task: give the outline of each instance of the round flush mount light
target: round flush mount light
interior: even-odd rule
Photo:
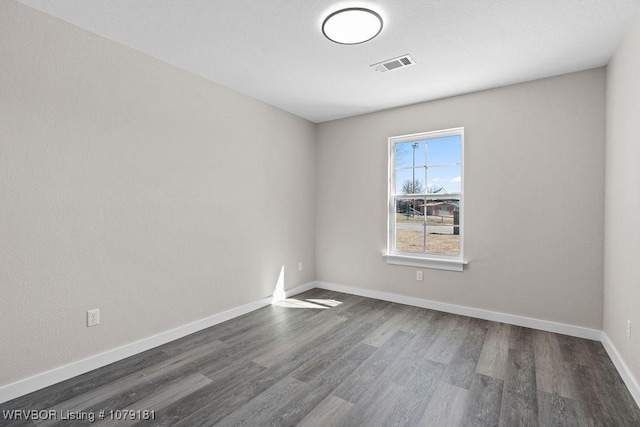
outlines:
[[[332,13],[325,19],[322,25],[322,32],[328,39],[336,43],[350,45],[364,43],[376,37],[382,31],[383,21],[379,14],[371,10],[363,8],[345,8]]]

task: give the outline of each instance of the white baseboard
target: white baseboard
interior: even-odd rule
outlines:
[[[271,304],[272,297],[268,297],[211,316],[141,340],[77,361],[53,369],[0,387],[0,403],[2,403],[66,380],[85,373],[159,346],[215,325],[243,315]],[[315,287],[315,283],[311,282],[286,291],[287,297],[292,296],[311,289]]]
[[[316,281],[314,285],[318,288],[346,293],[376,299],[408,305],[456,314],[530,328],[588,339],[600,341],[602,332],[598,330],[521,316],[440,302],[378,291],[340,285],[324,282]]]
[[[603,331],[601,334],[601,341],[611,360],[618,371],[638,406],[640,406],[640,385],[638,381],[634,376],[609,338],[607,334]]]

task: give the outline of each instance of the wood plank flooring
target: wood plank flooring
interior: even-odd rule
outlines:
[[[297,296],[291,307],[270,306],[127,359],[0,405],[0,425],[68,425],[211,426],[519,426],[640,426],[640,411],[600,343],[566,336],[328,291],[316,289]],[[8,410],[54,410],[58,419],[11,421],[5,418]],[[124,421],[110,419],[109,410],[155,410],[155,420]],[[98,415],[105,410],[105,420],[60,420],[67,411]]]

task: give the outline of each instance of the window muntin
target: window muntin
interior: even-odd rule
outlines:
[[[390,138],[389,225],[388,253],[393,254],[405,254],[413,257],[438,258],[457,260],[462,258],[463,138],[463,128],[445,130]]]

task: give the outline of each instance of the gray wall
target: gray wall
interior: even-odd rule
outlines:
[[[605,261],[604,330],[637,380],[640,379],[640,267],[638,260],[640,253],[640,196],[638,190],[640,186],[640,146],[638,132],[640,112],[640,19],[638,17],[632,29],[619,47],[607,70],[607,87],[606,110],[607,114],[606,163]],[[632,321],[631,340],[626,337],[626,319]]]
[[[318,128],[318,177],[316,239],[316,276],[322,281],[598,329],[602,327],[605,100],[605,71],[603,68],[320,124]],[[387,136],[465,126],[465,257],[470,262],[463,273],[425,269],[424,282],[415,281],[416,268],[387,265],[381,256],[386,246]],[[497,216],[497,206],[506,213]]]
[[[9,0],[0,2],[0,268],[0,386],[271,295],[284,264],[286,289],[314,280],[314,250],[315,126],[311,123],[153,59]],[[87,309],[101,308],[102,325],[92,328],[84,326]],[[297,261],[305,262],[305,270],[298,272]]]

